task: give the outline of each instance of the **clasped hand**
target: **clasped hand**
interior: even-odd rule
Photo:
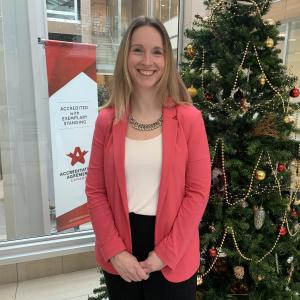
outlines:
[[[126,251],[124,251],[111,258],[111,262],[115,269],[119,274],[125,281],[130,282],[134,281],[135,282],[148,279],[151,272],[157,271],[162,269],[165,265],[153,250],[148,255],[147,259],[141,262],[138,262],[135,256]]]

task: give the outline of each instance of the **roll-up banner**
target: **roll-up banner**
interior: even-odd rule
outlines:
[[[55,203],[57,230],[60,231],[68,229],[90,221],[86,203],[85,186],[85,181],[90,154],[93,131],[98,110],[96,74],[96,45],[48,40],[45,43],[48,83],[50,119],[52,150],[54,185]]]

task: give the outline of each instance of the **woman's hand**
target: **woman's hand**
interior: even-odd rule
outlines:
[[[112,264],[115,269],[124,280],[128,282],[134,281],[135,282],[143,280],[148,280],[149,276],[141,266],[137,260],[133,255],[126,251],[124,251],[112,257],[110,260]]]
[[[141,266],[147,274],[151,273],[152,272],[161,270],[165,265],[163,262],[157,255],[154,251],[151,251],[148,256],[148,257],[145,261],[141,262],[140,263]]]

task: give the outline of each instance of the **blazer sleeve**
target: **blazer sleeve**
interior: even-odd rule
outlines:
[[[192,239],[198,231],[199,224],[201,220],[205,210],[209,196],[211,181],[211,167],[209,149],[204,123],[201,112],[197,111],[194,116],[189,128],[189,135],[187,136],[188,152],[188,157],[185,180],[185,194],[172,228],[170,232],[155,248],[155,252],[168,267],[175,269],[177,264],[183,256]]]
[[[104,165],[104,147],[105,137],[109,128],[104,116],[105,111],[101,111],[98,116],[96,123],[93,139],[90,159],[86,181],[86,187],[87,203],[92,224],[95,233],[97,249],[98,249],[105,260],[108,261],[115,255],[126,249],[126,246],[121,238],[115,225],[112,211],[108,201],[105,183],[104,172],[105,174]]]

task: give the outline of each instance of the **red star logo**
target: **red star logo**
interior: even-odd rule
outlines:
[[[72,158],[71,163],[72,167],[73,166],[78,162],[82,163],[83,164],[85,163],[85,159],[84,156],[89,152],[87,151],[81,151],[80,147],[75,147],[74,152],[75,153],[70,152],[70,153],[66,155]]]

